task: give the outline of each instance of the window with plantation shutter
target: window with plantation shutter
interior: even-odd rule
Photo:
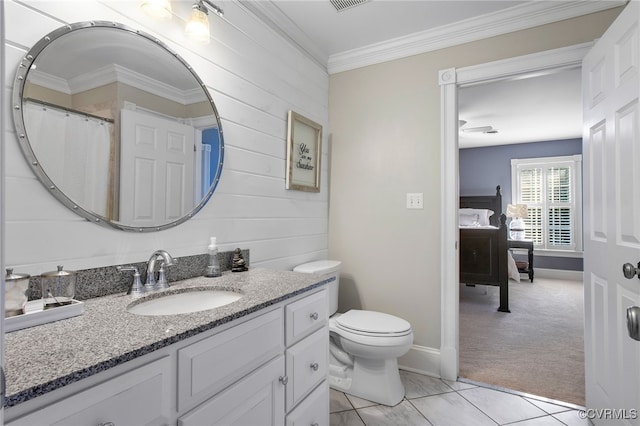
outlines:
[[[511,160],[512,172],[512,204],[527,204],[527,216],[524,220],[526,225],[525,238],[533,240],[536,249],[541,250],[572,252],[582,252],[581,195],[582,191],[581,164],[581,154],[567,157],[553,157]]]

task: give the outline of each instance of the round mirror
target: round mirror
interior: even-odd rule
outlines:
[[[96,21],[67,25],[52,32],[39,41],[20,63],[15,82],[13,96],[14,119],[22,151],[41,183],[63,204],[90,221],[123,230],[141,232],[162,230],[186,221],[204,206],[214,191],[221,173],[223,161],[223,133],[218,113],[209,93],[200,79],[186,62],[164,44],[150,36],[117,23]]]

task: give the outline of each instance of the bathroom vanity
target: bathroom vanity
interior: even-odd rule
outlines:
[[[215,280],[199,277],[172,284],[170,291],[189,288],[198,289],[209,286],[242,293],[240,300],[212,310],[176,315],[144,316],[126,312],[132,297],[120,294],[87,300],[82,316],[11,333],[6,336],[7,395],[5,402],[5,421],[7,425],[160,425],[199,426],[207,424],[316,425],[329,423],[329,390],[326,378],[328,362],[328,315],[327,282],[315,276],[292,272],[252,269],[241,273],[227,273]]]

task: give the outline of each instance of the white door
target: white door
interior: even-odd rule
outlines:
[[[4,207],[5,205],[4,172],[0,177],[0,273],[5,271],[5,216]],[[0,398],[4,398],[5,394],[4,367],[4,303],[0,302]],[[3,29],[0,29],[0,81],[6,81],[5,76],[5,34]],[[0,170],[5,171],[5,137],[0,137]],[[5,288],[4,273],[0,279],[0,294],[5,295]],[[6,135],[4,117],[0,119],[0,134]],[[4,22],[4,3],[0,1],[0,22]],[[0,406],[0,426],[4,424],[4,408]],[[5,96],[6,90],[0,94],[0,104],[4,106],[6,101]],[[1,107],[2,113],[4,116],[4,107]]]
[[[636,266],[640,260],[640,77],[639,2],[633,0],[586,56],[583,62],[584,162],[584,267],[586,400],[587,414],[595,424],[619,424],[640,425],[640,341],[632,340],[627,329],[627,308],[640,305],[640,280],[637,276],[627,280],[623,274],[623,264],[628,262]]]
[[[129,226],[151,226],[165,224],[182,217],[194,208],[194,147],[195,131],[193,127],[170,120],[131,110],[122,109],[121,114],[120,215],[119,222]]]

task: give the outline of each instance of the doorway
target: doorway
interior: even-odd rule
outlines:
[[[591,42],[579,45],[459,69],[452,68],[440,71],[442,132],[441,143],[442,169],[442,189],[441,248],[443,255],[441,275],[442,320],[440,373],[442,378],[449,380],[457,380],[459,372],[459,314],[458,305],[459,301],[458,258],[457,246],[458,232],[457,215],[459,194],[458,159],[458,91],[461,86],[498,80],[535,72],[546,72],[567,67],[579,67],[583,58],[593,44]]]
[[[459,188],[461,197],[490,196],[500,184],[502,196],[501,212],[507,212],[507,204],[529,203],[529,216],[537,220],[533,228],[528,224],[528,239],[535,239],[535,270],[528,267],[527,251],[516,249],[517,253],[511,253],[516,261],[524,261],[526,274],[519,274],[516,268],[509,269],[509,314],[496,312],[499,289],[495,286],[471,286],[460,283],[459,326],[459,376],[464,379],[583,406],[585,402],[582,259],[579,252],[569,252],[575,248],[581,251],[581,185],[575,187],[577,197],[567,196],[566,201],[575,200],[575,206],[570,207],[576,219],[569,221],[571,234],[560,241],[555,233],[541,232],[547,222],[539,216],[548,210],[534,204],[547,198],[542,196],[547,187],[543,186],[541,192],[527,192],[528,199],[522,200],[512,188],[512,160],[524,162],[573,158],[582,154],[582,106],[581,67],[516,76],[501,80],[460,87],[458,95],[459,120],[462,124],[459,136]],[[552,247],[562,248],[565,253],[545,249],[545,240]],[[582,182],[578,175],[565,182]]]

